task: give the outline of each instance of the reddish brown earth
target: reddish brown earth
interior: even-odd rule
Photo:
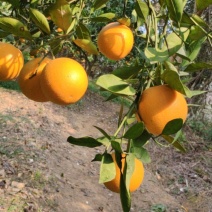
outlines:
[[[116,127],[119,108],[118,104],[107,102],[97,94],[88,92],[78,104],[64,107],[49,103],[37,103],[28,99],[19,92],[0,88],[0,204],[0,211],[23,211],[28,212],[32,211],[79,212],[96,212],[94,211],[115,212],[122,211],[119,196],[106,189],[103,185],[98,183],[99,173],[99,162],[91,162],[96,153],[101,153],[105,150],[101,147],[92,149],[70,145],[66,140],[69,135],[77,137],[88,136],[96,137],[101,135],[94,126],[100,127],[112,134]],[[148,212],[152,211],[161,212],[165,211],[172,212],[212,212],[212,206],[210,198],[212,192],[211,181],[211,150],[203,148],[205,143],[193,134],[190,129],[186,129],[191,142],[186,144],[189,148],[188,153],[183,155],[171,147],[164,149],[150,142],[148,147],[152,157],[152,163],[145,166],[145,179],[143,184],[137,191],[132,194],[132,212]]]

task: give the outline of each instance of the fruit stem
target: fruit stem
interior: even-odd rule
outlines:
[[[155,11],[153,6],[152,5],[150,0],[148,0],[149,6],[149,7],[151,10],[152,11],[151,16],[154,28],[155,34],[155,48],[157,51],[158,47],[157,44],[158,46],[158,42],[157,31],[158,31],[157,28],[157,19]]]
[[[124,0],[123,15],[124,18],[126,13],[126,8],[128,0]]]
[[[122,128],[129,116],[135,108],[135,100],[131,105],[127,113],[124,117],[122,121],[119,126],[114,135],[114,137],[116,137]]]

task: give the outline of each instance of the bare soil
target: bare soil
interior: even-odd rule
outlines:
[[[99,174],[99,162],[90,162],[96,154],[105,151],[101,147],[92,149],[72,145],[67,142],[67,137],[71,135],[77,137],[89,136],[96,137],[101,135],[94,126],[102,127],[109,133],[113,133],[116,127],[119,110],[119,105],[111,102],[104,102],[103,98],[90,90],[78,104],[64,107],[49,103],[39,103],[31,101],[19,92],[0,88],[0,211],[20,211],[29,212],[33,211],[70,212],[96,212],[100,211],[107,212],[117,212],[122,211],[119,195],[111,192],[98,182]],[[152,164],[145,164],[145,180],[141,187],[132,194],[132,212],[148,212],[152,211],[159,212],[212,212],[211,196],[212,191],[211,180],[211,150],[208,146],[209,141],[204,141],[194,135],[189,128],[186,128],[186,137],[189,137],[189,142],[185,142],[189,153],[182,154],[170,147],[164,149],[150,142],[148,148],[151,154]]]

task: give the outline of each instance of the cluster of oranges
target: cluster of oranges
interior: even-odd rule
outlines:
[[[4,49],[4,51],[0,51],[0,80],[12,80],[17,78],[18,83],[22,92],[30,99],[40,102],[50,101],[57,104],[65,105],[77,102],[86,92],[88,84],[88,78],[83,66],[73,59],[63,57],[52,60],[48,58],[35,58],[25,64],[22,53],[16,48],[10,44],[0,43],[0,49]],[[166,124],[173,119],[181,118],[183,122],[186,120],[188,109],[186,101],[183,95],[169,87],[168,85],[161,85],[148,88],[142,92],[137,109],[137,117],[138,121],[143,121],[147,130],[152,134],[157,136],[161,134]],[[134,44],[134,38],[131,29],[125,25],[118,22],[114,22],[107,25],[101,30],[97,38],[97,44],[100,52],[108,58],[112,60],[120,60],[126,57],[132,49]],[[122,171],[119,167],[115,159],[115,154],[111,153],[113,158],[116,170],[116,175],[114,179],[105,183],[105,186],[113,192],[120,192],[120,180],[121,172],[123,173],[126,159],[126,154],[122,153]],[[134,171],[132,175],[129,187],[130,192],[134,191],[139,187],[143,180],[144,176],[144,168],[142,162],[135,158],[135,164]]]
[[[85,70],[82,65],[75,60],[66,57],[58,58],[52,60],[48,58],[35,58],[24,64],[24,59],[21,51],[12,45],[7,43],[0,43],[0,49],[3,49],[0,52],[0,81],[7,81],[17,79],[17,81],[23,94],[30,99],[39,102],[43,102],[50,101],[56,104],[62,105],[66,105],[75,103],[81,99],[85,93],[87,89],[88,85],[88,79],[87,74]]]
[[[187,103],[183,95],[175,90],[164,84],[162,85],[151,87],[143,91],[140,97],[137,108],[137,121],[143,121],[148,132],[156,136],[160,135],[168,122],[174,119],[178,119],[180,118],[185,122],[188,112],[188,108]],[[118,60],[122,59],[127,56],[130,52],[133,46],[134,42],[132,31],[126,26],[117,22],[106,25],[102,30],[101,30],[97,38],[97,42],[100,52],[108,58],[114,60]],[[142,162],[135,158],[135,164],[134,171],[131,178],[129,186],[130,193],[134,191],[141,185],[144,177],[144,170]],[[122,156],[122,170],[120,170],[116,162],[114,153],[112,153],[112,157],[114,161],[116,170],[116,175],[114,179],[104,184],[109,189],[114,192],[120,192],[120,176],[121,172],[123,173],[125,162],[126,155],[124,153]]]
[[[36,58],[31,60],[24,65],[21,71],[17,80],[21,90],[28,98],[39,102],[43,102],[50,101],[56,104],[62,105],[66,105],[75,103],[82,98],[86,91],[88,86],[88,79],[87,74],[85,70],[82,65],[75,60],[68,58],[63,57],[52,60],[48,58]]]

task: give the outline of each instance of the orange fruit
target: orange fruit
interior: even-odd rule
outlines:
[[[55,30],[59,33],[64,31],[62,29],[58,27],[58,28]]]
[[[7,43],[4,43],[0,42],[0,81],[5,81],[12,80],[18,77],[19,74],[24,64],[24,58],[21,51],[17,48],[11,44]]]
[[[20,43],[25,43],[27,41],[23,38],[19,38]]]
[[[108,58],[112,60],[118,60],[122,59],[128,55],[132,49],[134,43],[134,39],[133,34],[130,28],[125,25],[121,24],[118,22],[113,22],[103,27],[99,34],[97,38],[97,44],[100,52]]]
[[[87,74],[85,70],[81,64],[74,60],[69,58],[61,57],[63,58],[58,58],[51,61],[47,64],[44,70],[41,75],[41,79],[40,81],[42,90],[44,94],[48,99],[54,103],[61,105],[66,105],[74,103],[81,99],[85,93],[87,89],[88,85],[88,79]]]
[[[141,95],[138,107],[138,112],[148,131],[154,135],[160,135],[162,132],[166,124],[171,120],[181,118],[185,122],[188,112],[188,108],[187,103],[183,95],[175,90],[174,90],[167,85],[158,85],[160,86],[151,87],[145,90]]]
[[[134,192],[135,190],[139,188],[139,187],[143,181],[144,177],[144,170],[143,163],[139,160],[136,157],[135,159],[135,164],[134,171],[131,177],[129,188],[130,192]],[[120,179],[121,173],[119,168],[115,159],[115,153],[112,153],[111,155],[115,164],[116,175],[114,179],[108,182],[105,182],[104,185],[110,190],[117,193],[120,193]],[[126,154],[122,153],[122,160],[121,158],[122,166],[122,172],[123,174],[125,164],[126,156]]]
[[[41,57],[40,58],[36,58],[31,60],[24,65],[17,80],[19,85],[20,89],[25,96],[32,100],[39,102],[44,102],[48,101],[48,100],[43,93],[41,89],[40,82],[40,76],[44,68],[44,67],[52,60],[48,58],[44,58],[43,61]]]

